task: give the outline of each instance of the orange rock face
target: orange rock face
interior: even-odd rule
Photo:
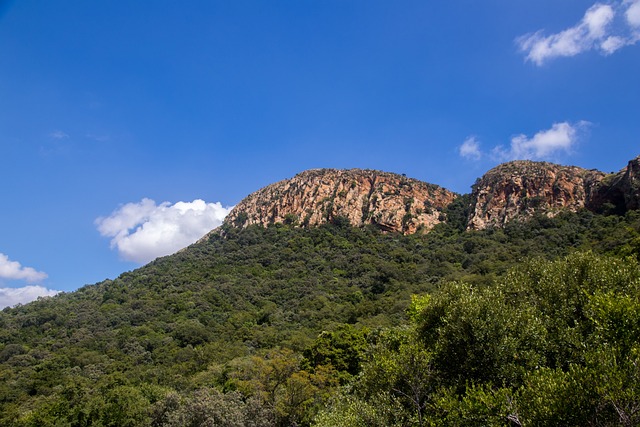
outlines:
[[[438,186],[426,183],[400,175],[378,171],[353,169],[349,170],[319,169],[303,172],[290,179],[272,184],[250,195],[239,203],[228,216],[225,223],[243,227],[253,224],[294,223],[304,227],[322,224],[339,217],[346,217],[354,227],[369,224],[376,225],[383,230],[411,234],[421,231],[426,232],[444,219],[443,209],[456,198],[456,194]]]
[[[473,204],[468,223],[468,229],[482,229],[490,227],[501,227],[511,220],[517,218],[528,218],[538,211],[552,217],[563,210],[577,211],[587,205],[595,189],[605,176],[601,171],[589,170],[573,166],[563,166],[544,162],[522,161],[514,161],[502,164],[489,171],[474,184],[472,195]]]
[[[444,209],[459,196],[441,187],[396,174],[370,170],[353,169],[349,170],[317,169],[303,172],[292,178],[272,184],[248,196],[237,205],[226,218],[225,224],[240,227],[256,224],[265,226],[276,223],[290,223],[305,227],[320,225],[340,217],[347,218],[352,226],[372,224],[385,231],[405,233],[427,232],[445,219]],[[616,174],[608,175],[600,171],[543,162],[525,161],[514,161],[502,164],[490,170],[472,186],[467,229],[478,230],[493,227],[502,227],[514,219],[526,219],[538,213],[552,217],[564,210],[575,211],[585,208],[595,211],[623,214],[630,209],[640,209],[640,157],[630,161],[627,167]]]

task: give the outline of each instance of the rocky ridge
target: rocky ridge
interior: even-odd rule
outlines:
[[[244,227],[254,224],[265,226],[276,223],[289,223],[305,227],[314,226],[346,217],[353,226],[372,224],[385,231],[409,234],[429,231],[437,224],[446,220],[446,209],[459,195],[441,187],[397,174],[372,170],[359,170],[314,169],[303,172],[292,178],[275,183],[261,189],[242,200],[225,219],[226,226]],[[503,226],[514,219],[525,219],[539,213],[553,216],[564,210],[577,211],[584,208],[598,212],[623,213],[631,209],[640,209],[640,157],[637,157],[618,173],[609,175],[599,171],[544,162],[514,161],[502,164],[490,170],[472,185],[471,203],[468,209],[467,228],[474,230]]]
[[[458,195],[441,187],[397,174],[370,170],[351,169],[347,170],[325,169],[317,169],[303,172],[290,179],[272,184],[252,194],[240,202],[230,213],[225,221],[236,226],[245,227],[252,224],[293,223],[303,226],[315,226],[342,217],[348,218],[351,224],[357,226],[372,224],[383,230],[411,234],[421,230],[427,231],[444,219],[442,213],[443,209],[455,199]]]
[[[472,186],[472,196],[473,204],[468,223],[468,229],[483,229],[489,227],[501,227],[513,219],[530,217],[539,211],[549,216],[553,216],[563,210],[576,211],[587,206],[597,184],[607,175],[602,172],[573,166],[563,166],[545,162],[523,161],[513,161],[497,166],[489,171]]]

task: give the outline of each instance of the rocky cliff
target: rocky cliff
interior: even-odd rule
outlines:
[[[591,199],[587,207],[593,211],[623,214],[627,211],[640,209],[640,156],[628,162],[626,167],[616,174],[610,175],[601,180],[595,188]]]
[[[351,170],[317,169],[303,172],[292,178],[272,184],[250,195],[239,203],[226,218],[225,224],[242,227],[255,224],[291,223],[306,227],[318,225],[342,217],[347,218],[353,226],[372,224],[385,231],[409,234],[427,230],[446,219],[445,208],[456,199],[458,195],[441,187],[396,174],[371,170]],[[543,162],[525,161],[514,161],[502,164],[490,170],[473,184],[468,209],[467,228],[476,230],[503,226],[513,219],[525,219],[538,213],[553,216],[564,210],[575,211],[585,208],[598,212],[624,214],[629,209],[640,209],[640,156],[618,173],[608,175],[600,171]]]
[[[589,205],[600,183],[607,176],[598,170],[588,170],[573,166],[564,166],[544,162],[522,161],[513,161],[497,166],[489,171],[472,186],[472,203],[468,223],[468,229],[483,229],[489,227],[500,227],[515,218],[527,218],[540,211],[551,217],[564,209],[576,211]]]
[[[426,183],[397,174],[368,170],[353,169],[349,170],[318,169],[303,172],[292,178],[272,184],[250,195],[239,203],[231,212],[225,220],[227,224],[244,227],[252,224],[295,223],[304,226],[314,226],[330,221],[338,217],[347,217],[351,224],[357,226],[372,224],[384,230],[410,234],[419,231],[427,231],[444,219],[443,210],[456,198],[456,194],[438,186]]]

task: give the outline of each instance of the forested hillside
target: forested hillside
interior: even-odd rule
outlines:
[[[77,291],[0,312],[0,426],[90,425],[121,426],[250,425],[426,425],[445,421],[457,426],[469,416],[503,426],[516,415],[517,421],[556,419],[579,426],[594,418],[617,422],[616,414],[634,420],[638,395],[630,385],[637,356],[638,321],[637,258],[640,251],[640,215],[632,210],[625,216],[604,216],[585,211],[510,223],[505,228],[467,232],[464,197],[447,208],[448,220],[426,235],[385,234],[372,227],[354,228],[343,217],[316,228],[301,229],[289,225],[230,227],[174,255],[162,258],[114,280],[85,287]],[[592,366],[604,363],[615,371],[594,371],[593,375],[616,375],[615,390],[591,389],[603,378],[590,376]],[[586,400],[576,403],[583,417],[568,417],[565,400],[579,390]],[[548,393],[560,400],[536,410]],[[549,261],[589,250],[595,255],[572,255],[567,260]],[[612,393],[622,393],[614,403]]]

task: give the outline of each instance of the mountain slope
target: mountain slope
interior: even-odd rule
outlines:
[[[511,222],[502,230],[462,232],[445,224],[436,225],[429,234],[382,233],[375,226],[355,228],[341,220],[308,229],[276,224],[266,228],[254,224],[243,229],[227,226],[224,236],[217,233],[177,254],[159,259],[117,279],[0,312],[0,425],[47,425],[43,420],[53,416],[66,419],[82,416],[105,425],[145,425],[115,421],[114,407],[134,405],[123,413],[147,418],[155,403],[176,395],[189,400],[194,389],[213,386],[230,392],[243,384],[236,377],[244,375],[246,364],[261,366],[277,348],[286,347],[298,352],[285,357],[297,369],[302,369],[300,352],[307,351],[322,331],[334,331],[345,325],[374,330],[404,323],[411,294],[428,292],[438,285],[455,279],[486,286],[525,256],[555,257],[579,248],[627,254],[640,253],[640,217],[598,216],[585,211],[578,214],[566,213],[553,218],[535,216],[528,222]],[[342,378],[341,374],[331,374],[329,378]],[[136,403],[126,403],[121,399],[134,399]]]
[[[426,294],[457,281],[485,289],[528,256],[552,259],[580,250],[636,257],[640,254],[640,212],[630,209],[623,215],[604,215],[580,208],[580,190],[567,190],[573,178],[562,181],[563,198],[559,205],[544,204],[486,229],[466,231],[468,204],[473,205],[473,195],[456,196],[440,188],[394,175],[368,171],[322,171],[303,172],[315,185],[285,181],[249,196],[221,228],[177,254],[155,260],[139,269],[79,290],[0,311],[0,426],[93,425],[131,425],[180,426],[201,408],[244,408],[243,416],[266,420],[264,426],[310,425],[310,418],[340,384],[344,384],[358,372],[358,351],[374,343],[381,330],[405,325],[411,294]],[[626,207],[632,205],[637,183],[635,162],[621,174],[601,180],[610,195],[618,188]],[[433,201],[437,222],[418,224],[417,202]],[[549,179],[525,177],[527,191],[547,188]],[[323,209],[326,215],[299,219],[305,206]],[[557,165],[534,163],[526,167],[556,170]],[[601,176],[594,171],[577,171],[575,177]],[[492,175],[497,179],[510,173],[508,165]],[[496,186],[493,195],[504,194],[509,186]],[[362,215],[363,205],[374,209],[372,216]],[[372,194],[365,205],[360,187]],[[380,206],[371,200],[376,193],[382,200]],[[330,359],[329,368],[315,366]],[[558,169],[557,177],[567,175],[566,169]],[[430,232],[416,234],[421,225]],[[353,187],[355,176],[364,179]],[[558,209],[565,201],[570,209]],[[416,196],[407,208],[410,195]]]

